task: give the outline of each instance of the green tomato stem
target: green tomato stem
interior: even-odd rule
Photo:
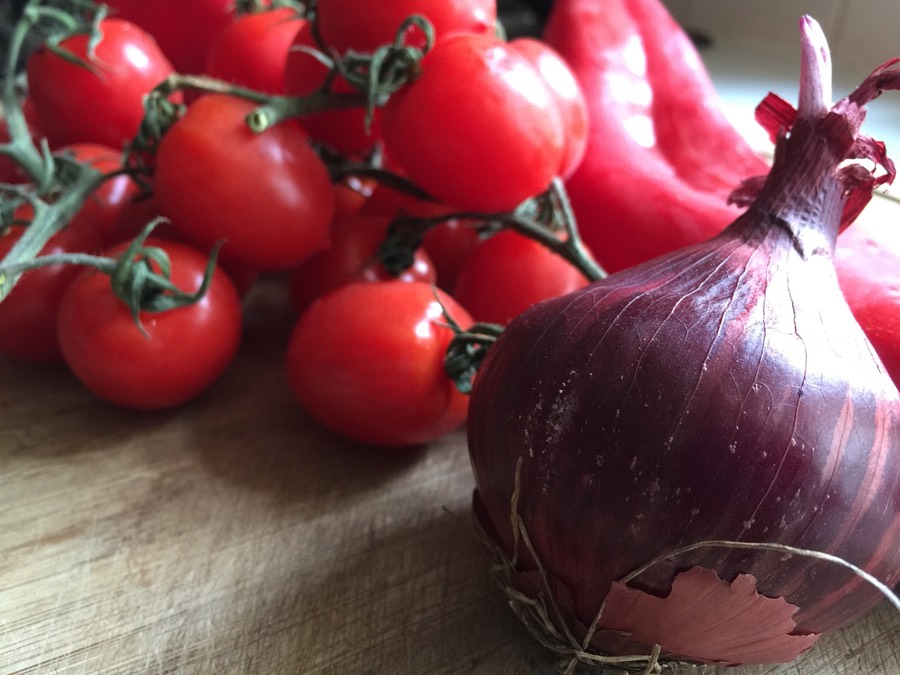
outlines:
[[[53,162],[46,144],[39,149],[34,142],[22,108],[16,87],[17,78],[16,65],[21,54],[26,39],[32,28],[33,5],[40,4],[36,2],[30,2],[23,11],[23,19],[17,23],[11,37],[4,69],[3,86],[0,92],[0,98],[10,140],[7,144],[0,144],[0,153],[11,157],[25,172],[34,183],[39,191],[46,191],[53,182]]]
[[[379,250],[379,257],[387,270],[398,273],[412,264],[413,252],[422,242],[425,232],[441,223],[451,220],[469,220],[510,229],[538,242],[573,265],[589,282],[606,278],[607,273],[593,258],[585,246],[578,231],[576,220],[561,179],[555,179],[546,193],[533,200],[529,200],[515,211],[488,214],[468,211],[451,212],[431,217],[398,217],[391,225],[391,234]],[[549,200],[553,219],[560,224],[565,236],[561,238],[554,229],[526,214],[541,199]],[[375,176],[385,173],[375,171]]]
[[[80,165],[80,170],[52,204],[47,203],[33,195],[26,195],[34,210],[34,215],[30,224],[0,263],[0,302],[7,297],[21,276],[22,271],[17,271],[21,265],[36,258],[52,236],[64,229],[81,208],[88,197],[107,179],[106,175],[87,165]]]
[[[273,126],[291,118],[300,117],[324,111],[364,107],[368,103],[365,95],[358,93],[332,93],[321,91],[305,96],[294,97],[284,96],[275,96],[271,97],[259,107],[247,116],[246,121],[251,130],[256,133],[262,133]]]

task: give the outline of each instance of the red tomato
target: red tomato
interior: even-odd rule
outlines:
[[[470,222],[457,219],[452,219],[443,222],[427,231],[423,240],[423,248],[425,252],[431,259],[436,272],[438,285],[448,291],[454,288],[460,273],[466,262],[481,240],[481,236],[477,229],[471,226]]]
[[[142,227],[124,225],[131,210],[135,208],[134,203],[141,193],[141,187],[126,174],[121,174],[107,180],[89,196],[69,227],[89,227],[95,229],[104,245],[108,245],[136,235]],[[88,164],[102,173],[111,173],[122,168],[122,153],[107,146],[88,143],[72,144],[62,151],[69,151],[77,161]]]
[[[459,33],[438,41],[421,62],[419,76],[390,97],[383,111],[382,130],[388,152],[414,182],[441,201],[475,211],[508,211],[523,201],[545,190],[561,167],[564,151],[563,125],[555,97],[537,68],[523,55],[498,38]]]
[[[243,15],[215,37],[207,53],[205,72],[210,76],[258,91],[273,94],[285,94],[285,64],[296,33],[307,21],[299,19],[295,10],[288,8],[279,8],[271,10]]]
[[[216,380],[232,361],[239,344],[241,332],[241,307],[237,292],[228,277],[217,269],[206,295],[193,305],[163,312],[142,312],[140,318],[148,336],[141,333],[124,303],[113,294],[108,276],[93,270],[77,276],[61,299],[58,322],[59,341],[65,361],[80,380],[99,397],[123,406],[141,409],[161,409],[181,404],[196,396]],[[195,291],[201,283],[207,261],[206,254],[175,242],[151,239],[146,242],[166,249],[172,264],[172,282],[187,292]],[[111,251],[111,255],[122,255],[123,246]]]
[[[18,359],[36,363],[58,361],[61,357],[57,336],[57,312],[61,297],[74,278],[78,276],[80,268],[73,265],[55,265],[26,271],[7,298],[0,302],[0,352]],[[41,255],[81,252],[96,253],[100,248],[100,240],[97,234],[89,229],[69,227],[54,235],[41,251]],[[5,231],[0,238],[0,261],[4,258],[22,235],[23,227],[15,226]]]
[[[104,4],[110,7],[114,16],[130,21],[140,26],[154,37],[179,73],[202,74],[210,44],[217,34],[228,27],[233,20],[234,0],[105,0]]]
[[[580,288],[590,283],[576,268],[541,244],[512,230],[504,230],[484,240],[477,246],[461,269],[453,295],[471,314],[477,321],[506,324],[533,304]]]
[[[413,264],[398,277],[392,277],[377,260],[378,250],[386,236],[390,219],[376,216],[357,216],[336,220],[332,228],[332,243],[328,249],[316,255],[291,273],[289,286],[292,303],[296,311],[302,312],[317,298],[332,290],[352,281],[382,281],[396,278],[403,281],[422,281],[433,284],[436,278],[433,266],[423,250],[416,251]]]
[[[303,116],[300,121],[313,139],[323,142],[344,155],[367,154],[380,136],[381,109],[375,109],[371,128],[367,131],[365,123],[365,110],[363,106],[321,112]],[[293,96],[308,96],[321,88],[329,74],[329,69],[314,56],[303,49],[321,50],[314,37],[312,24],[308,23],[297,32],[287,57],[284,70],[286,92]],[[344,94],[356,91],[342,76],[337,76],[332,86],[332,92]]]
[[[155,197],[163,215],[171,219],[174,229],[181,237],[203,249],[209,249],[216,241],[224,239],[223,260],[246,265],[261,270],[273,270],[297,265],[328,244],[330,223],[334,212],[334,194],[328,171],[297,125],[281,123],[257,135],[245,125],[245,116],[255,108],[254,103],[236,98],[209,94],[198,99],[164,136],[158,151],[154,183]]]
[[[433,26],[437,37],[456,32],[466,32],[487,35],[494,33],[497,13],[496,0],[383,0],[379,2],[360,2],[356,0],[319,0],[316,7],[320,35],[325,44],[341,53],[351,50],[368,53],[384,45],[391,44],[404,20],[412,15],[425,16]],[[420,30],[412,29],[407,36],[407,45],[424,46],[424,37]]]
[[[580,163],[586,151],[588,136],[588,115],[587,104],[582,90],[572,71],[559,54],[544,42],[530,38],[521,38],[511,41],[509,46],[522,54],[534,64],[548,84],[560,111],[564,129],[564,151],[559,173],[561,177],[566,178],[570,176]]]
[[[432,441],[462,424],[466,416],[467,397],[459,393],[444,371],[444,354],[454,332],[445,325],[441,307],[431,286],[421,282],[384,281],[372,283],[350,283],[320,298],[300,318],[291,337],[287,357],[287,368],[290,382],[299,401],[315,419],[338,434],[366,443],[389,446],[408,446]],[[452,298],[438,291],[440,302],[463,328],[471,324],[469,316]]]
[[[87,57],[88,35],[77,35],[62,41],[60,47],[89,62],[91,69],[69,62],[43,46],[30,56],[26,64],[29,92],[39,119],[39,125],[52,147],[90,141],[119,149],[136,135],[144,114],[143,97],[173,72],[172,66],[149,34],[132,23],[117,19],[105,19],[100,22],[102,38],[96,46],[92,60]]]

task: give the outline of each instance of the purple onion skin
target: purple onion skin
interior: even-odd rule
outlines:
[[[799,119],[757,201],[719,237],[613,275],[586,288],[535,306],[509,324],[487,355],[474,382],[469,411],[468,440],[476,484],[475,506],[487,534],[510,556],[514,548],[510,516],[517,462],[521,462],[517,510],[542,566],[571,592],[576,618],[589,626],[612,584],[658,556],[693,543],[714,540],[776,543],[836,555],[892,585],[900,579],[900,396],[851,313],[838,287],[832,256],[847,191],[834,170],[847,151],[841,143],[822,143],[823,127]],[[742,572],[755,576],[759,593],[798,605],[796,633],[825,633],[860,615],[881,599],[880,592],[841,566],[807,557],[759,550],[706,548],[654,565],[629,585],[659,595],[668,594],[674,574],[700,564],[729,582]],[[520,562],[530,562],[519,541]]]

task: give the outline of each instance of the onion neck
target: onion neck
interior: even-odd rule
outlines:
[[[782,231],[803,259],[824,255],[832,257],[841,224],[846,192],[838,175],[838,167],[846,157],[858,130],[860,119],[833,114],[831,102],[832,66],[827,41],[818,23],[809,16],[800,19],[801,47],[800,87],[796,117],[778,131],[773,165],[755,200],[751,203],[745,218],[740,219],[744,228],[762,228],[767,234],[774,228]]]
[[[744,229],[781,230],[790,240],[793,248],[806,260],[814,256],[832,256],[841,224],[843,210],[846,199],[844,187],[837,174],[838,165],[844,160],[843,148],[835,148],[821,128],[820,119],[811,120],[797,119],[790,135],[782,138],[776,148],[775,162],[758,196],[741,220]]]

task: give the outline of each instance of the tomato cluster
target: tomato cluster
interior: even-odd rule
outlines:
[[[302,406],[324,426],[361,442],[385,445],[424,444],[464,422],[467,401],[444,372],[444,357],[454,332],[478,322],[506,323],[530,304],[584,285],[587,279],[548,249],[519,233],[486,226],[494,213],[511,213],[576,168],[584,152],[587,120],[581,92],[563,60],[541,41],[498,38],[495,0],[394,0],[370,4],[351,0],[319,0],[308,14],[279,6],[238,15],[229,0],[142,3],[109,0],[110,16],[99,21],[100,38],[91,53],[87,36],[68,37],[60,46],[85,62],[80,65],[45,47],[28,59],[26,101],[36,134],[58,153],[92,163],[111,175],[43,252],[96,252],[114,260],[131,256],[152,276],[169,274],[158,255],[147,256],[148,247],[168,254],[173,285],[190,294],[204,284],[209,251],[220,246],[211,281],[199,301],[162,312],[151,308],[158,286],[129,291],[142,305],[130,308],[103,272],[56,265],[28,270],[0,308],[0,352],[34,362],[61,359],[97,395],[124,406],[153,409],[181,404],[199,394],[225,370],[238,350],[242,330],[241,293],[260,276],[286,284],[298,319],[285,351],[288,379]],[[140,185],[127,171],[123,151],[141,131],[148,93],[176,73],[210,76],[219,84],[165,93],[178,113],[140,166]],[[419,54],[402,82],[376,97],[360,94],[359,72],[337,67],[391,46]],[[405,270],[389,268],[379,257],[393,222],[399,217],[429,220]],[[262,103],[315,96],[325,104],[258,131],[246,121]],[[29,220],[25,212],[0,235],[0,254],[8,253]],[[166,219],[140,249],[127,244],[156,215]],[[184,25],[200,30],[184,37]]]

